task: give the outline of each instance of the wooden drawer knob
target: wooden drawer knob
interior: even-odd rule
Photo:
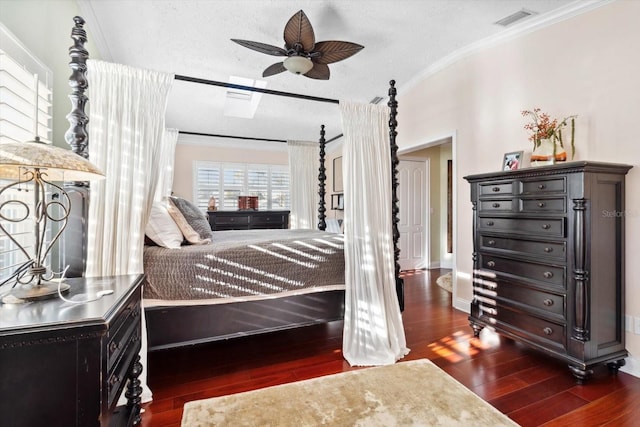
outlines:
[[[543,303],[544,305],[549,307],[553,305],[554,304],[553,300],[546,298],[548,299],[544,299]]]
[[[488,226],[492,226],[494,225],[494,221],[487,221],[486,225]]]
[[[493,187],[492,190],[494,192],[498,192],[500,191],[500,187]]]
[[[487,264],[488,267],[493,267],[495,266],[495,262],[493,261],[488,261]]]
[[[538,205],[539,208],[543,208],[545,205],[545,203],[541,202],[539,202]]]
[[[494,208],[499,208],[500,206],[500,204],[495,202],[492,204],[493,209]]]
[[[545,327],[543,330],[543,332],[547,335],[551,335],[553,332],[552,328],[548,327]]]
[[[116,351],[116,350],[120,348],[120,347],[119,343],[115,342],[116,341],[110,343],[109,348],[110,353],[112,353]]]
[[[545,230],[547,230],[551,228],[550,224],[543,224],[542,227]]]
[[[486,243],[490,246],[494,246],[496,242],[494,240],[490,240]]]
[[[553,250],[553,248],[549,247],[545,247],[544,250],[545,253],[551,253]]]
[[[543,184],[539,184],[538,187],[538,189],[542,190],[546,188],[547,187]]]
[[[544,271],[543,276],[548,279],[549,279],[553,277],[553,273],[549,271],[545,272]]]

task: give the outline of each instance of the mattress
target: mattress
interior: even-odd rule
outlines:
[[[161,305],[176,305],[213,304],[270,298],[339,289],[344,289],[344,235],[314,230],[264,230],[236,230],[212,232],[212,243],[207,245],[185,245],[178,249],[169,249],[156,246],[146,246],[144,252],[144,265],[145,281],[143,285],[143,295],[145,307]]]

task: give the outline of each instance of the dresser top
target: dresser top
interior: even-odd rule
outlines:
[[[127,275],[97,278],[69,278],[64,281],[70,285],[70,290],[62,295],[67,299],[72,300],[83,301],[100,291],[113,290],[113,294],[105,295],[96,300],[80,304],[76,304],[64,301],[58,297],[39,301],[34,301],[17,304],[0,304],[0,336],[17,333],[36,332],[66,328],[72,326],[88,326],[105,325],[118,309],[135,290],[145,276],[141,275]]]
[[[463,177],[469,182],[486,179],[519,178],[554,175],[556,174],[579,173],[583,172],[600,173],[625,174],[634,166],[622,164],[588,161],[573,161],[569,162],[563,162],[545,166],[524,168],[512,171],[499,171],[470,175]]]

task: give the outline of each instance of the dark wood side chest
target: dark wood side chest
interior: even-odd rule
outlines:
[[[467,176],[470,186],[474,217],[473,223],[474,253],[473,298],[469,320],[477,336],[485,326],[567,362],[571,371],[580,383],[590,378],[595,364],[606,363],[615,373],[628,355],[625,348],[624,323],[624,285],[625,175],[632,166],[591,162],[569,162],[550,166]]]
[[[267,229],[285,229],[289,228],[289,210],[271,211],[239,210],[237,211],[222,211],[208,211],[208,220],[213,231],[230,230]]]
[[[68,279],[71,288],[64,298],[86,299],[86,295],[110,288],[114,293],[97,300],[77,305],[54,299],[12,305],[0,304],[0,409],[7,426],[130,426],[140,422],[140,396],[142,391],[138,378],[142,368],[139,361],[141,330],[141,313],[140,308],[142,275]],[[117,407],[118,398],[126,386],[128,401],[127,406]]]

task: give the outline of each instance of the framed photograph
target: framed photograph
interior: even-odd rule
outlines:
[[[334,210],[343,210],[344,208],[344,195],[342,194],[332,194],[331,197],[331,209]]]
[[[519,169],[521,165],[523,158],[523,151],[517,151],[515,152],[505,153],[503,157],[502,166],[502,170],[506,171],[515,170]]]

